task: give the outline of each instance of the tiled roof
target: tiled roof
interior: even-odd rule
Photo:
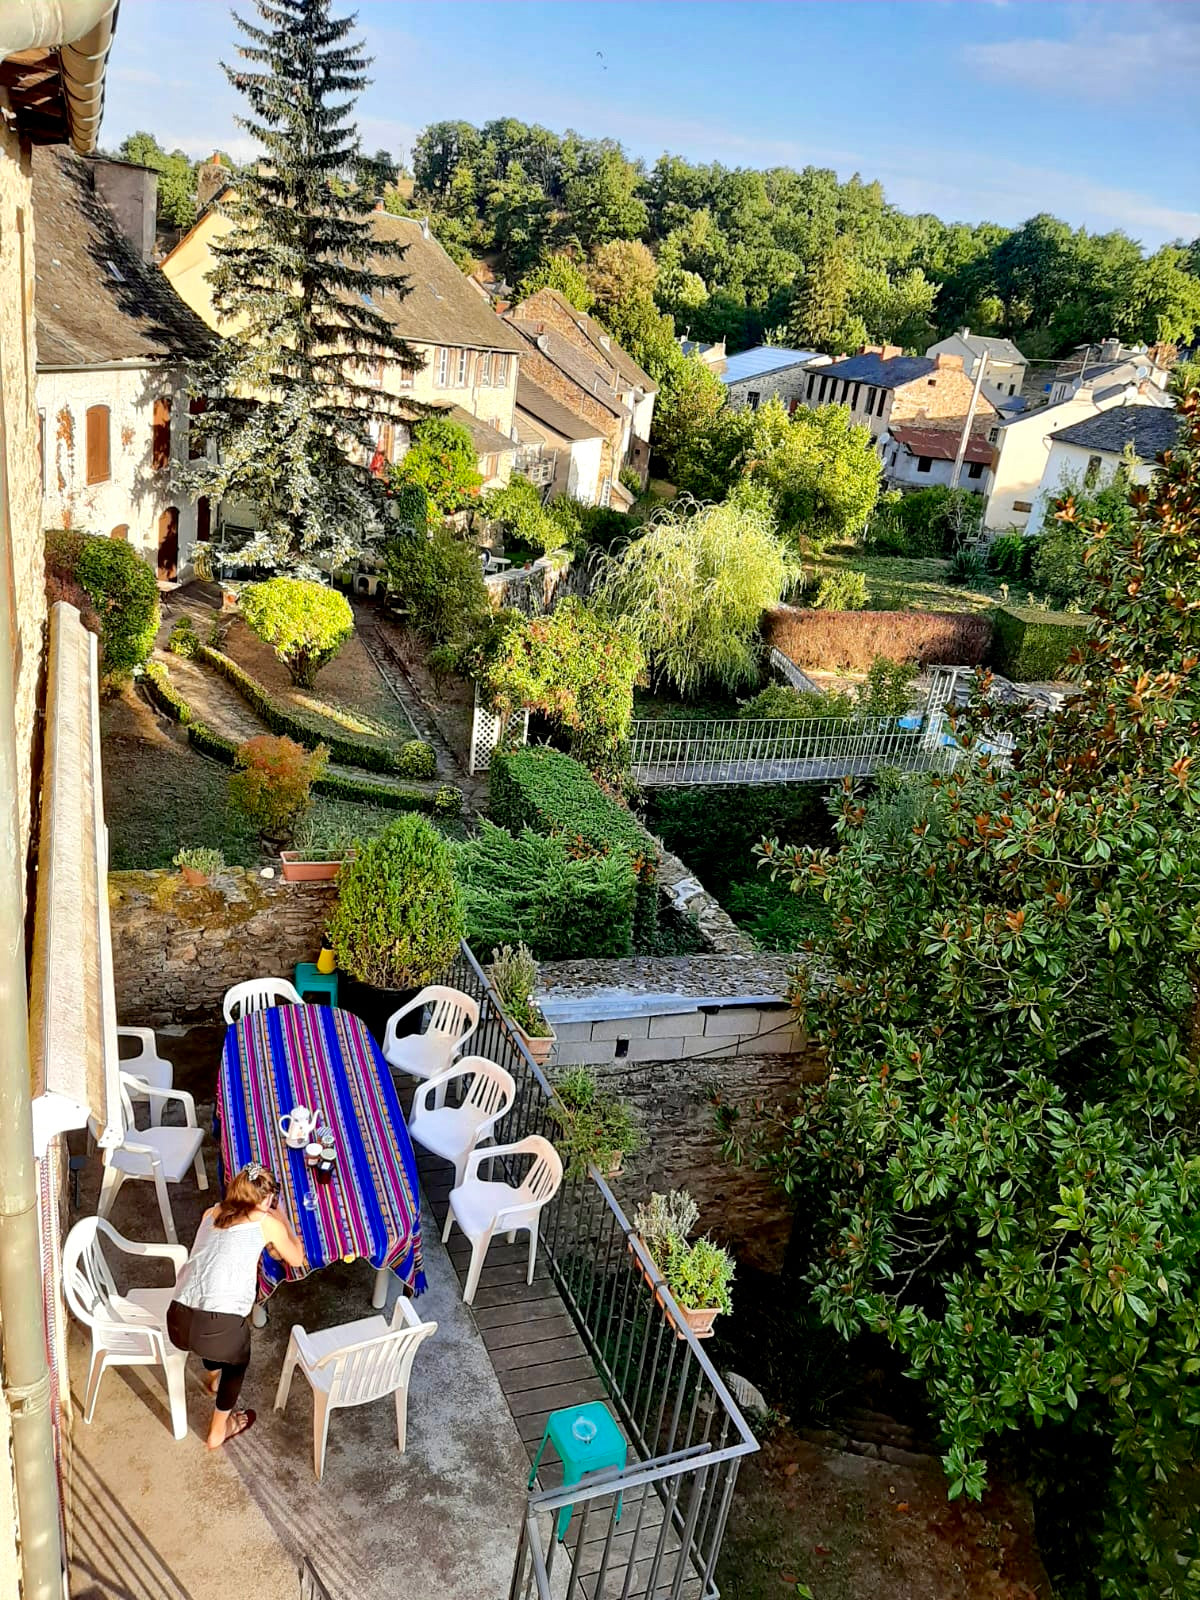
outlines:
[[[524,373],[518,374],[518,384],[516,401],[517,409],[524,412],[547,428],[566,439],[575,441],[602,436],[597,428],[577,416]]]
[[[960,438],[959,431],[945,428],[900,425],[889,428],[890,435],[899,443],[906,447],[912,455],[953,461],[956,456]],[[990,464],[994,451],[983,434],[972,433],[968,439],[964,461]]]
[[[1179,430],[1178,412],[1151,406],[1120,406],[1104,411],[1053,433],[1050,437],[1060,442],[1119,455],[1130,445],[1140,459],[1148,461],[1175,444]]]
[[[595,319],[573,306],[560,291],[548,288],[538,293],[553,301],[565,315],[569,317],[592,346],[599,360],[610,362],[617,371],[626,387],[640,388],[649,393],[657,392],[658,385],[608,333]],[[514,312],[515,319],[521,320],[522,306],[517,306]]]
[[[479,456],[515,450],[515,442],[509,437],[456,404],[442,409],[450,420],[460,425],[468,431]]]
[[[937,371],[935,359],[925,357],[892,357],[885,359],[876,352],[851,357],[814,370],[818,376],[829,376],[839,380],[863,383],[890,391]]]
[[[1026,359],[1012,341],[1004,338],[986,336],[970,333],[966,335],[957,335],[976,356],[987,355],[989,359],[1006,364],[1025,364]]]
[[[554,328],[543,322],[514,320],[511,316],[506,321],[577,385],[617,416],[624,418],[630,413],[612,386],[611,370],[594,362]]]
[[[67,150],[46,147],[33,151],[34,252],[36,271],[37,354],[40,366],[73,368],[118,361],[145,363],[194,359],[212,345],[212,335],[155,265],[144,262],[93,188],[93,173],[87,162]]]
[[[758,346],[727,357],[723,370],[718,375],[724,383],[728,384],[762,376],[816,359],[819,353],[773,346]]]
[[[408,278],[409,292],[401,298],[390,294],[374,297],[374,309],[389,320],[402,337],[416,343],[518,352],[521,343],[435,239],[425,237],[418,221],[377,211],[369,217],[373,235],[379,244],[404,246],[403,259],[387,258],[385,270],[398,272]]]

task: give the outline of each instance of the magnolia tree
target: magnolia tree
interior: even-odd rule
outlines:
[[[599,577],[599,594],[627,622],[645,650],[654,675],[684,694],[696,692],[708,681],[734,689],[757,681],[762,613],[779,602],[797,572],[766,511],[745,505],[696,506],[678,502],[655,517],[647,531],[606,562]]]
[[[807,1288],[820,1315],[844,1334],[882,1331],[925,1387],[943,1435],[950,1494],[978,1497],[1005,1435],[1021,1439],[1050,1504],[1074,1496],[1055,1538],[1077,1540],[1066,1592],[1135,1600],[1200,1594],[1200,955],[1200,430],[1195,393],[1183,405],[1182,438],[1148,488],[1134,489],[1129,523],[1092,524],[1085,554],[1095,610],[1077,695],[1055,718],[1023,724],[1013,767],[1004,770],[985,754],[986,702],[959,729],[968,756],[951,776],[917,776],[863,801],[848,787],[839,805],[839,852],[760,846],[763,867],[827,903],[831,931],[796,980],[809,1025],[829,1064],[826,1078],[761,1135],[761,1151],[812,1229]]]

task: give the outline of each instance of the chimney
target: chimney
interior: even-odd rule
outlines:
[[[879,353],[882,360],[888,360],[900,357],[903,353],[902,347],[886,344],[880,348]],[[957,361],[961,367],[961,358],[949,358]]]
[[[196,203],[198,211],[203,211],[212,203],[228,184],[229,178],[229,169],[223,164],[218,153],[214,152],[211,158],[198,166],[196,178]]]
[[[963,326],[957,330],[957,336],[964,340],[968,338],[970,333],[970,330],[968,326]]]
[[[1100,347],[1100,360],[1104,362],[1115,362],[1121,358],[1121,342],[1119,338],[1111,337],[1104,340]]]
[[[964,367],[963,357],[956,354],[940,353],[934,358],[936,368],[940,370],[947,369],[955,369],[962,371]]]
[[[128,240],[144,262],[149,263],[154,259],[158,175],[154,170],[140,165],[102,157],[90,157],[89,161],[95,191],[111,213],[123,236]]]

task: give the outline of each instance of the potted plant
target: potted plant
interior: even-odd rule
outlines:
[[[730,1253],[704,1235],[690,1242],[676,1236],[670,1243],[665,1275],[668,1288],[687,1324],[697,1338],[710,1338],[717,1315],[732,1309],[730,1288],[736,1265]]]
[[[653,1192],[648,1201],[638,1205],[633,1214],[631,1225],[664,1277],[671,1242],[673,1238],[688,1239],[699,1217],[699,1208],[687,1189],[677,1189],[665,1194]]]
[[[527,945],[520,942],[515,949],[509,943],[493,950],[489,976],[501,1008],[520,1035],[527,1051],[538,1066],[545,1066],[556,1041],[556,1036],[533,997],[538,979],[539,968]]]
[[[294,829],[293,848],[280,851],[283,880],[291,882],[331,881],[335,879],[342,862],[354,856],[359,830],[341,819],[328,820],[320,814],[308,813]]]
[[[603,1093],[590,1069],[581,1065],[563,1073],[555,1080],[551,1114],[563,1131],[561,1146],[568,1159],[568,1174],[580,1175],[592,1164],[606,1177],[615,1177],[621,1169],[625,1156],[634,1153],[642,1143],[641,1130],[631,1108],[616,1096]]]
[[[456,957],[464,930],[463,912],[449,844],[424,816],[407,812],[378,834],[361,843],[354,856],[344,862],[338,877],[338,898],[327,927],[341,977],[340,1004],[361,1017],[381,1043],[388,1017],[442,973]],[[421,1025],[418,1011],[406,1019],[414,1032]]]
[[[222,851],[206,847],[188,847],[179,849],[172,861],[179,868],[185,884],[192,887],[206,886],[211,879],[225,867]]]

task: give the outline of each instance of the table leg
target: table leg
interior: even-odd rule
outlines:
[[[386,1305],[389,1280],[391,1275],[389,1267],[381,1267],[376,1271],[371,1303],[374,1309],[383,1309]]]
[[[266,1306],[264,1302],[256,1301],[251,1314],[252,1327],[261,1328],[266,1326],[268,1318]]]

